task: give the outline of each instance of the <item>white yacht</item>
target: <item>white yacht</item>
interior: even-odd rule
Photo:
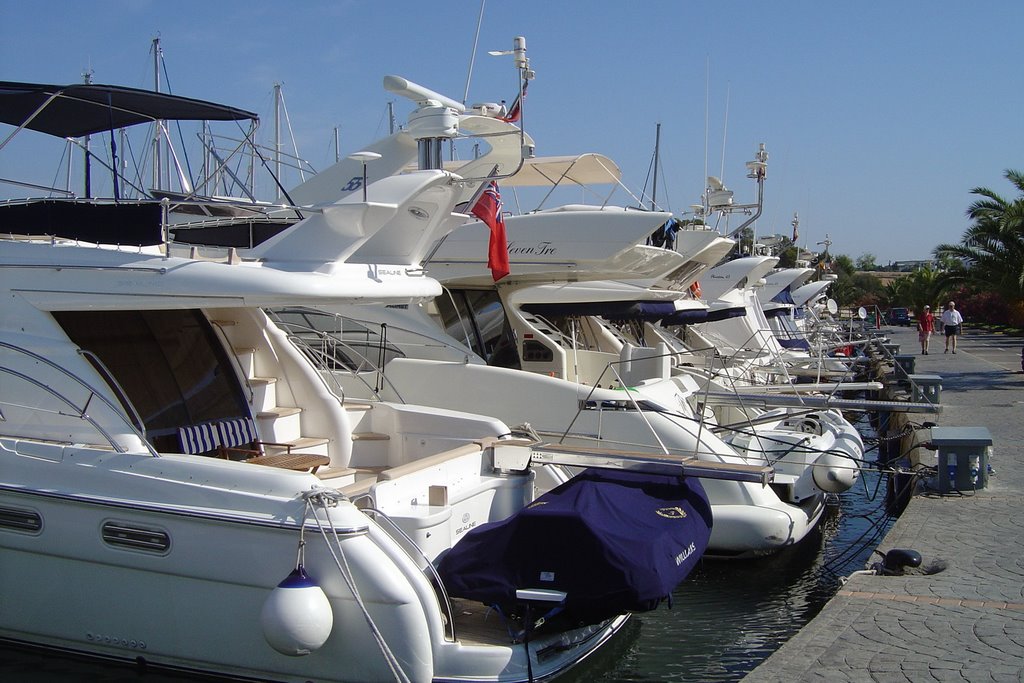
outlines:
[[[519,550],[496,564],[505,572],[504,619],[477,600],[450,598],[444,586],[461,582],[458,566],[437,572],[457,544],[528,517],[538,494],[533,463],[543,456],[572,460],[572,453],[539,452],[498,418],[401,402],[356,400],[309,362],[310,351],[265,313],[265,308],[375,303],[406,307],[433,300],[442,290],[418,265],[427,246],[467,217],[453,210],[463,190],[459,176],[426,169],[360,184],[332,203],[297,208],[304,218],[245,254],[212,261],[168,243],[167,204],[109,200],[4,202],[0,260],[0,639],[114,660],[251,680],[298,681],[526,681],[551,679],[593,653],[622,627],[629,610],[653,608],[671,588],[656,587],[639,604],[611,601],[611,615],[566,583],[573,574],[616,582],[610,563],[573,547],[577,536],[560,520],[556,540],[531,527],[526,543],[569,549],[568,560]],[[251,114],[182,98],[108,86],[54,86],[4,83],[0,111],[24,113],[24,126],[66,137],[100,132],[108,126],[160,119],[251,118]],[[712,524],[705,497],[680,462],[601,457],[595,463],[615,471],[647,466],[672,480],[673,500],[648,498],[631,508],[672,525],[671,533],[641,537],[647,572],[666,563],[683,577],[703,553]],[[745,476],[770,477],[770,468],[737,469]],[[459,393],[456,387],[434,386],[433,393]]]
[[[457,230],[434,254],[429,271],[445,282],[447,292],[428,306],[359,309],[332,307],[338,320],[296,310],[282,313],[293,333],[338,340],[335,351],[345,359],[336,374],[351,395],[372,388],[384,398],[489,413],[552,442],[625,451],[693,456],[707,462],[766,465],[775,468],[775,482],[704,481],[715,519],[707,553],[725,557],[748,557],[769,553],[800,541],[814,528],[824,509],[825,491],[848,487],[851,469],[846,458],[826,464],[829,454],[803,446],[812,436],[788,431],[779,442],[764,442],[742,454],[725,442],[711,421],[701,420],[690,404],[698,388],[693,378],[670,373],[668,361],[655,350],[632,348],[628,371],[621,369],[623,343],[610,326],[597,324],[596,313],[634,315],[631,311],[702,313],[704,305],[682,299],[679,291],[641,289],[643,299],[637,300],[637,286],[617,286],[607,280],[656,280],[689,264],[687,255],[641,244],[645,237],[665,221],[664,214],[580,207],[505,218],[510,244],[543,244],[543,248],[510,252],[512,274],[495,285],[479,256],[483,232],[475,225]],[[712,231],[693,232],[694,252],[722,239]],[[581,312],[593,325],[589,331],[560,323]],[[816,471],[825,482],[831,471],[844,483],[823,490],[815,481]],[[595,282],[566,282],[566,271],[575,279],[596,278]],[[813,436],[832,443],[830,434]],[[597,348],[603,337],[609,348]],[[477,249],[467,247],[476,238]]]

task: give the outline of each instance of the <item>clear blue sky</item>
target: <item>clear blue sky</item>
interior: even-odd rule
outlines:
[[[743,167],[763,141],[770,155],[764,212],[757,233],[787,232],[794,211],[801,215],[801,243],[813,248],[829,234],[834,254],[873,254],[879,263],[927,257],[936,243],[960,241],[973,186],[987,186],[1011,198],[1015,192],[1002,177],[1006,168],[1024,169],[1024,75],[1018,58],[1024,21],[1024,1],[1010,0],[977,3],[943,0],[924,2],[733,2],[566,0],[487,0],[468,102],[512,99],[517,82],[508,57],[487,56],[487,50],[510,49],[514,36],[525,35],[536,78],[527,97],[526,125],[541,156],[601,151],[620,163],[626,184],[640,190],[649,176],[657,123],[661,124],[659,203],[680,214],[699,199],[706,171],[723,177],[740,202],[755,197]],[[395,98],[381,88],[382,76],[395,73],[462,101],[480,6],[479,0],[235,2],[179,0],[36,1],[0,0],[0,65],[5,81],[80,83],[83,70],[92,68],[94,82],[152,88],[151,40],[160,35],[172,92],[260,112],[263,140],[270,134],[273,83],[281,82],[300,153],[320,169],[333,159],[333,129],[340,125],[343,154],[387,133],[386,103]],[[0,177],[16,177],[43,160],[8,153],[0,151]],[[411,103],[398,99],[395,111],[403,124]],[[20,194],[2,186],[3,197]]]

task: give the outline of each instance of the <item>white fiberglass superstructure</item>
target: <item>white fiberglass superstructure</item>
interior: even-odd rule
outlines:
[[[169,226],[160,207],[116,226],[121,204],[107,201],[100,228],[119,232],[118,247],[73,238],[77,215],[89,216],[102,201],[77,202],[55,214],[51,206],[12,214],[25,221],[0,243],[0,438],[0,638],[116,660],[247,679],[290,681],[520,681],[549,679],[583,659],[610,638],[627,619],[622,613],[587,623],[556,623],[521,640],[478,604],[450,601],[434,566],[470,530],[514,515],[537,499],[532,442],[514,438],[501,418],[404,402],[357,400],[309,362],[307,351],[264,310],[286,306],[325,307],[373,303],[412,307],[437,297],[442,288],[418,266],[428,246],[467,217],[454,209],[464,190],[459,177],[437,169],[380,178],[328,203],[294,208],[306,217],[245,254],[212,261],[166,242]],[[58,118],[81,121],[98,106],[102,127],[116,108],[149,120],[185,114],[201,103],[106,86],[58,88],[20,84],[18,92],[58,111],[46,124],[58,131]],[[533,591],[523,599],[557,600],[554,591]],[[131,226],[146,236],[132,244]]]
[[[697,230],[680,233],[681,253],[637,244],[667,219],[664,213],[603,209],[569,208],[505,218],[510,244],[545,244],[541,250],[510,252],[512,274],[495,285],[480,260],[480,228],[469,225],[454,232],[434,254],[428,269],[445,282],[447,292],[426,307],[331,310],[344,315],[336,321],[314,322],[316,316],[291,311],[296,332],[310,334],[318,326],[352,353],[345,364],[355,373],[336,373],[351,394],[371,387],[383,397],[494,414],[508,423],[550,440],[580,446],[597,446],[624,451],[686,455],[714,462],[771,464],[775,471],[774,485],[728,481],[704,482],[715,520],[708,552],[720,556],[743,557],[768,553],[800,541],[816,524],[824,509],[824,491],[813,482],[820,451],[803,447],[812,435],[786,432],[784,446],[766,439],[741,455],[723,440],[712,422],[697,418],[690,404],[698,387],[694,379],[652,369],[669,366],[648,350],[634,351],[629,371],[620,370],[622,342],[608,326],[595,327],[616,350],[598,349],[594,338],[559,326],[553,316],[532,312],[530,303],[592,305],[594,314],[616,303],[653,310],[700,313],[705,307],[676,291],[641,288],[643,301],[637,301],[637,285],[615,284],[612,280],[659,280],[669,273],[694,268],[689,255],[706,252],[709,259],[725,241],[713,231]],[[840,464],[841,480],[850,469],[845,459]],[[830,435],[817,435],[826,451]],[[586,268],[572,257],[584,254]]]

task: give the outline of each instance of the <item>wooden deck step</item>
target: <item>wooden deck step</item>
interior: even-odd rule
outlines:
[[[260,412],[256,415],[258,419],[270,419],[287,417],[301,413],[303,409],[296,407],[277,406]]]
[[[318,437],[300,437],[300,438],[279,444],[266,444],[264,448],[265,454],[276,454],[290,451],[291,453],[308,452],[317,452],[326,455],[326,448],[320,448],[325,446],[329,443],[329,439]]]

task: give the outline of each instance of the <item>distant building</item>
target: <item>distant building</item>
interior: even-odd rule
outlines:
[[[937,268],[938,264],[936,260],[929,259],[923,260],[908,260],[891,262],[887,268],[888,271],[907,272],[912,272],[920,268],[928,267],[933,268]]]

